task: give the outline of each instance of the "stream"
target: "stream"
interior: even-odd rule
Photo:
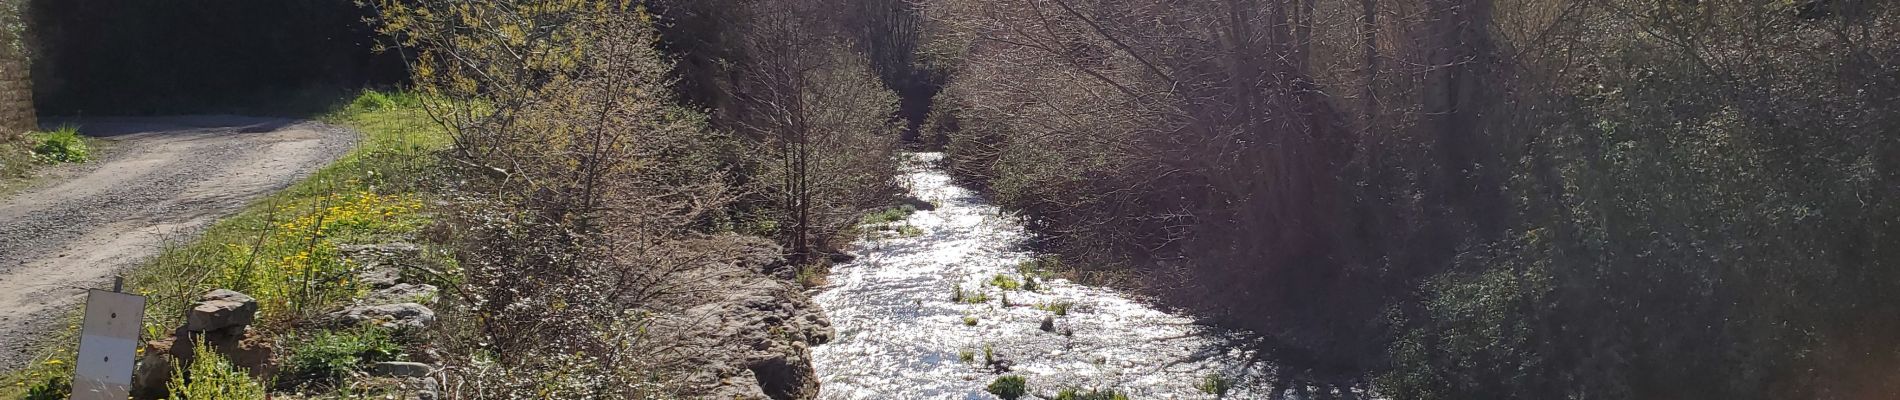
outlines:
[[[1021,282],[1018,265],[1038,255],[1025,248],[1029,233],[1013,216],[986,202],[972,191],[959,186],[940,168],[942,153],[911,153],[903,175],[914,196],[937,205],[934,210],[919,211],[894,225],[911,227],[876,232],[852,244],[856,259],[836,266],[814,299],[827,313],[838,335],[830,343],[812,348],[823,399],[994,399],[984,388],[1001,375],[1019,375],[1027,379],[1030,398],[1054,398],[1061,389],[1113,389],[1133,399],[1177,398],[1214,399],[1199,387],[1211,377],[1234,383],[1225,399],[1269,398],[1272,368],[1268,363],[1250,362],[1249,333],[1195,324],[1192,316],[1161,309],[1140,298],[1106,288],[1086,286],[1055,278],[1039,280],[1036,290],[1005,290],[991,282],[1000,274]],[[1054,312],[1060,304],[1071,304],[1061,316]],[[1051,330],[1044,330],[1044,318],[1052,319]],[[960,288],[965,301],[954,300]]]

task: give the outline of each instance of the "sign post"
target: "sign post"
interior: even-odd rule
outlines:
[[[127,399],[134,369],[145,297],[116,292],[119,284],[115,283],[115,291],[90,290],[88,294],[74,374],[71,400],[122,400]]]

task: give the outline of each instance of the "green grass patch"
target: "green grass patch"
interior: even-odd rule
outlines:
[[[352,371],[374,362],[399,360],[402,356],[401,347],[392,337],[390,333],[380,328],[364,327],[356,330],[334,331],[318,331],[288,338],[288,353],[280,372],[280,387],[293,389],[333,387]]]
[[[79,135],[76,127],[69,125],[64,125],[52,131],[29,133],[26,140],[33,145],[31,151],[35,160],[42,163],[75,163],[89,161],[91,157],[91,147],[85,138]]]
[[[1057,316],[1065,316],[1073,305],[1073,302],[1063,301],[1053,301],[1051,302],[1047,302],[1039,303],[1033,306],[1036,309],[1050,312]]]
[[[1013,277],[1003,274],[997,274],[991,278],[988,282],[989,285],[1005,290],[1016,290],[1021,288],[1022,283]]]
[[[423,183],[435,169],[435,152],[450,144],[448,134],[428,118],[416,97],[398,93],[368,92],[319,120],[352,128],[364,134],[357,149],[290,187],[247,206],[237,214],[213,224],[199,238],[163,249],[156,258],[128,273],[126,290],[147,296],[145,333],[152,338],[180,325],[189,304],[211,288],[231,288],[258,298],[261,308],[256,329],[275,334],[286,333],[291,322],[364,294],[365,288],[354,281],[354,267],[339,257],[336,245],[414,239],[415,232],[431,222],[424,209]],[[68,327],[63,340],[51,341],[37,364],[0,376],[0,398],[18,398],[31,386],[50,377],[70,375],[70,368],[53,362],[71,359],[74,327]]]
[[[1068,388],[1059,392],[1056,398],[1058,400],[1129,400],[1128,396],[1118,391],[1111,389],[1090,389]]]

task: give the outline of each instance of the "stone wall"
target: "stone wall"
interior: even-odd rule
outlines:
[[[37,129],[36,113],[33,104],[27,46],[23,39],[25,35],[23,12],[25,0],[0,0],[0,139],[11,138],[24,132]]]

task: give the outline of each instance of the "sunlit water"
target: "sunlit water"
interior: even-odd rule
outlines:
[[[1052,397],[1063,387],[1116,389],[1135,398],[1215,398],[1196,388],[1210,374],[1239,382],[1227,399],[1266,399],[1272,371],[1266,363],[1248,362],[1250,355],[1240,343],[1248,334],[1195,324],[1190,317],[1165,311],[1117,291],[1051,279],[1038,291],[1006,291],[984,284],[999,273],[1017,277],[1016,265],[1035,256],[1023,247],[1027,232],[1016,220],[958,185],[937,166],[940,153],[916,153],[904,172],[914,196],[937,204],[936,210],[916,212],[903,223],[922,230],[920,235],[860,239],[852,249],[860,258],[833,268],[828,282],[814,298],[829,316],[838,334],[836,340],[812,349],[824,399],[994,399],[984,388],[1000,375],[1020,375],[1027,378],[1032,395]],[[1043,319],[1055,314],[1033,305],[1073,302],[1066,316],[1054,317],[1055,332],[1040,330]],[[960,285],[966,293],[984,292],[991,298],[981,305],[952,301],[954,288]],[[1010,366],[1002,374],[984,363],[984,347]],[[974,361],[962,361],[960,352],[970,352]],[[976,317],[976,326],[966,326],[966,317]],[[1011,305],[1001,304],[1005,293]]]

